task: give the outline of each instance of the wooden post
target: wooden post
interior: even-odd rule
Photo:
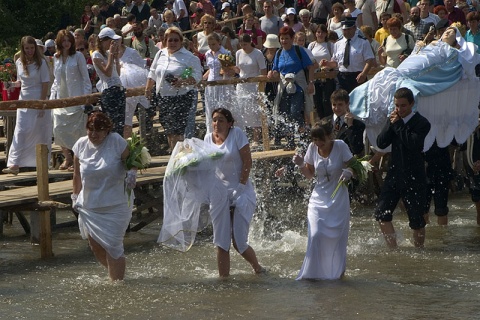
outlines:
[[[49,151],[47,145],[40,144],[36,146],[36,155],[37,175],[37,179],[38,201],[45,201],[49,200],[49,188],[48,167],[49,169],[48,155]],[[40,221],[40,240],[41,258],[49,258],[53,256],[52,245],[52,240],[50,218],[50,210],[45,211],[39,211]]]
[[[266,83],[264,82],[259,82],[258,85],[258,90],[259,96],[258,100],[259,106],[260,106],[262,111],[261,116],[262,129],[263,151],[269,151],[270,149],[270,142],[269,133],[268,120],[266,115],[267,113],[265,102],[264,100],[265,96],[265,89]]]
[[[146,142],[147,140],[147,135],[146,116],[146,111],[144,107],[140,104],[138,104],[138,112],[139,130],[140,136],[142,140]]]

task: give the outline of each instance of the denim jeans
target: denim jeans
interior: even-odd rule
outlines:
[[[305,100],[303,91],[297,87],[297,91],[293,94],[287,94],[284,89],[279,105],[279,114],[282,119],[278,126],[278,133],[282,136],[286,136],[289,144],[293,143],[294,134],[296,133],[296,127],[299,128],[304,126],[304,108]]]

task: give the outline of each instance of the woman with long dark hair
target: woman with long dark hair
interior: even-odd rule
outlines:
[[[76,96],[91,94],[92,88],[84,55],[80,52],[76,52],[74,43],[75,41],[74,36],[66,30],[60,30],[57,35],[56,40],[56,45],[57,51],[54,56],[54,81],[51,90],[50,99],[59,99]],[[53,126],[54,140],[57,145],[61,146],[64,157],[64,162],[60,165],[59,169],[73,171],[73,160],[71,150],[76,141],[81,137],[85,135],[85,125],[87,119],[82,106],[74,106],[66,108],[57,108],[53,110]]]

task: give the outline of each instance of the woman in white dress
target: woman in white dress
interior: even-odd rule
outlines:
[[[238,127],[244,130],[247,127],[253,127],[253,142],[252,146],[258,146],[261,133],[261,121],[262,111],[258,102],[258,83],[237,84],[237,104],[232,110],[234,118],[237,119]],[[239,43],[242,49],[236,52],[236,66],[235,71],[240,74],[240,78],[245,78],[256,77],[261,75],[265,76],[267,73],[265,59],[261,51],[254,47],[252,41],[251,36],[247,34],[242,34],[239,39]]]
[[[127,88],[133,88],[146,85],[148,70],[145,69],[145,62],[141,57],[137,50],[134,49],[121,44],[119,48],[118,57],[120,61],[120,78],[123,86]],[[125,123],[123,134],[124,139],[132,136],[132,130],[133,118],[137,105],[140,104],[145,108],[149,108],[150,104],[146,97],[144,95],[140,96],[134,96],[126,98]]]
[[[340,180],[349,180],[353,175],[351,169],[347,168],[347,164],[353,157],[347,144],[340,140],[332,140],[332,125],[329,121],[325,121],[320,124],[315,125],[311,132],[312,142],[309,146],[305,156],[295,155],[293,161],[305,177],[311,179],[316,177],[316,183],[308,204],[308,238],[306,255],[297,279],[312,279],[331,280],[341,278],[345,272],[350,213],[350,202],[347,188],[340,188],[333,199],[331,197],[337,185]]]
[[[56,42],[57,51],[54,57],[54,81],[51,90],[50,99],[60,99],[69,97],[86,95],[92,93],[92,88],[85,59],[82,53],[76,51],[74,44],[74,36],[66,30],[60,30],[57,35]],[[73,171],[73,160],[71,150],[76,141],[81,137],[85,135],[85,126],[87,118],[85,114],[82,106],[73,106],[66,108],[57,108],[53,110],[53,128],[54,140],[57,145],[61,146],[64,157],[64,162],[60,165],[59,169]]]
[[[124,161],[129,155],[129,151],[126,140],[112,130],[112,123],[105,113],[95,111],[89,116],[86,127],[87,131],[87,136],[80,138],[73,147],[74,155],[74,165],[72,206],[79,214],[78,219],[79,227],[82,237],[89,240],[89,244],[96,258],[107,269],[111,281],[124,279],[126,264],[124,254],[123,239],[131,217],[131,209],[128,203],[128,198],[125,188],[124,180],[127,173],[125,168]],[[132,189],[135,185],[134,179],[127,184]]]
[[[220,229],[220,228],[214,230],[214,236],[218,239],[228,239],[229,245],[232,237],[234,247],[242,256],[246,260],[250,263],[255,273],[261,273],[265,270],[258,262],[255,252],[252,247],[248,245],[248,233],[251,220],[256,207],[256,195],[252,184],[249,178],[252,162],[250,148],[247,137],[243,131],[237,127],[233,127],[234,121],[232,114],[229,110],[222,108],[214,110],[212,114],[213,124],[213,132],[205,136],[204,142],[215,145],[225,153],[219,166],[224,184],[228,189],[228,193],[230,196],[230,206],[235,206],[233,214],[226,212],[225,214],[230,215],[231,220],[227,228]],[[229,247],[222,247],[218,246],[217,256],[220,276],[225,277],[229,275],[230,265]]]
[[[17,175],[19,171],[20,167],[36,167],[36,144],[44,144],[51,148],[52,126],[51,110],[17,109],[15,130],[13,140],[9,150],[7,166],[2,172]],[[26,36],[21,39],[20,59],[16,59],[17,77],[21,82],[20,100],[47,100],[48,88],[50,80],[49,68],[45,59],[44,60],[42,50],[38,47],[34,38],[30,36]]]
[[[212,81],[231,78],[235,75],[235,71],[231,68],[222,68],[220,61],[217,57],[221,54],[232,54],[221,45],[221,37],[216,33],[212,33],[207,38],[208,44],[210,48],[205,54],[206,62],[205,62],[208,69],[203,76],[203,80]],[[205,112],[207,133],[212,133],[211,115],[213,110],[220,107],[231,108],[235,99],[235,91],[233,85],[224,85],[220,86],[207,86],[205,89]],[[223,75],[220,72],[222,69]]]

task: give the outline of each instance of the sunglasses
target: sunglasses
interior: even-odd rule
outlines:
[[[82,52],[86,49],[84,48],[77,48],[76,51],[80,51]]]
[[[166,41],[169,42],[180,42],[180,39],[178,38],[170,38]]]

